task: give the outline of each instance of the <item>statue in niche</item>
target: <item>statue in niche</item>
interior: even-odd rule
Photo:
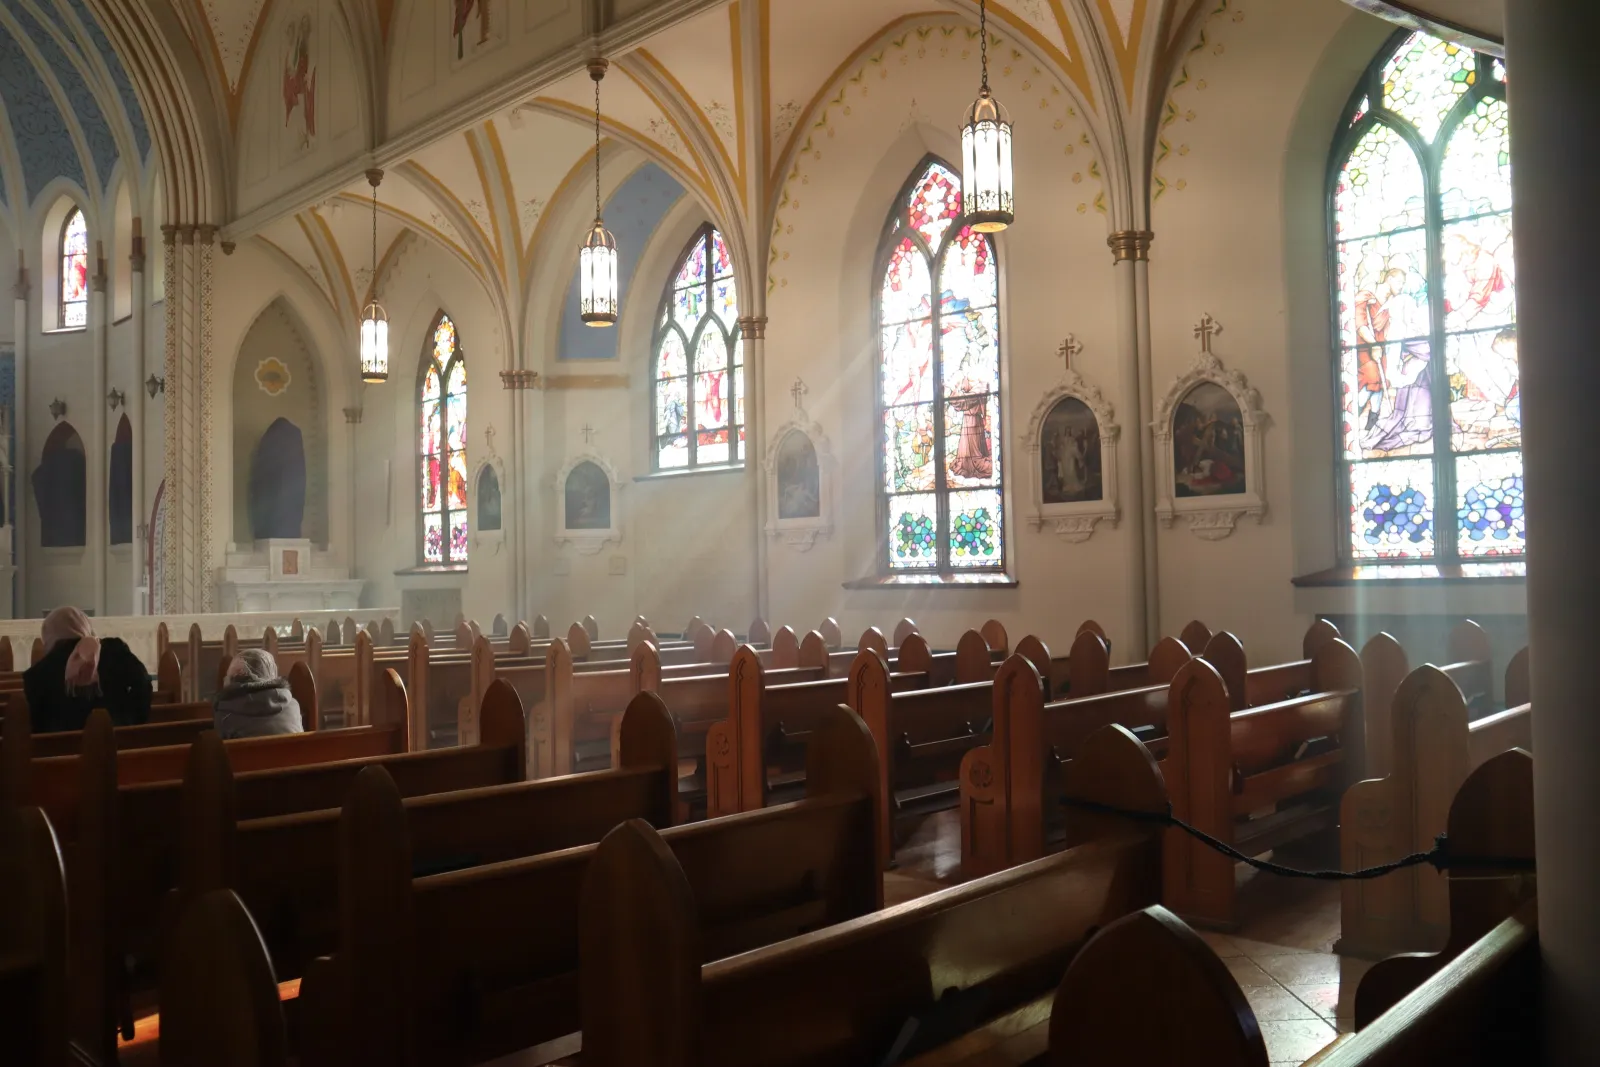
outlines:
[[[1228,390],[1212,381],[1201,381],[1188,392],[1174,409],[1172,425],[1175,495],[1179,498],[1242,494],[1246,492],[1245,438],[1242,414],[1235,398]]]
[[[818,518],[821,513],[820,482],[820,468],[815,447],[807,436],[798,430],[791,430],[781,442],[776,461],[776,475],[778,495],[778,518],[783,519]]]
[[[1044,504],[1074,503],[1101,500],[1104,494],[1100,431],[1098,421],[1089,407],[1080,399],[1068,395],[1056,403],[1045,418],[1040,434],[1040,452],[1042,496]]]
[[[485,466],[480,476],[476,494],[478,510],[477,529],[481,532],[502,530],[502,504],[500,484],[497,473],[492,466]]]
[[[564,489],[565,497],[566,528],[570,530],[608,530],[611,526],[611,485],[608,475],[597,465],[589,460],[576,465],[568,475]]]

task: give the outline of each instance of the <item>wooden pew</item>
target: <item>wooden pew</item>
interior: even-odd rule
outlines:
[[[964,632],[954,651],[932,652],[924,637],[914,632],[904,635],[915,661],[912,665],[901,667],[899,663],[902,652],[901,644],[891,646],[880,630],[874,627],[865,631],[854,650],[829,651],[829,675],[845,675],[859,650],[871,650],[877,652],[893,670],[929,673],[930,685],[939,686],[992,679],[995,670],[1004,658],[1004,653],[992,646],[981,632],[973,630]]]
[[[887,801],[880,815],[885,865],[891,860],[894,847],[893,823],[897,816],[921,813],[950,806],[960,796],[959,770],[966,753],[982,744],[989,735],[999,678],[940,686],[913,688],[896,686],[883,660],[875,655],[858,659],[852,667],[850,693],[853,708],[862,716],[880,751],[880,788]],[[1049,666],[1049,651],[1032,636],[1023,641],[1039,665]],[[963,643],[976,636],[970,630]],[[902,665],[915,663],[902,656]]]
[[[913,1054],[996,1021],[1029,1017],[1047,1009],[1067,963],[1100,924],[1153,903],[1160,889],[1160,833],[1146,826],[1086,816],[1076,822],[1070,851],[736,957],[708,963],[696,908],[706,906],[704,886],[646,829],[628,823],[607,838],[584,886],[581,926],[583,962],[582,1061],[586,1067],[807,1067],[892,1062],[889,1052]],[[1154,813],[1165,810],[1166,795],[1152,758],[1132,736],[1112,728],[1089,743],[1070,784],[1077,797]],[[908,1046],[898,1045],[912,1020],[919,1023]]]
[[[473,1064],[569,1034],[579,1028],[579,921],[596,897],[585,877],[602,851],[595,845],[414,879],[403,806],[381,774],[369,773],[358,784],[343,812],[340,948],[333,958],[310,966],[301,987],[302,1065]],[[743,952],[808,930],[858,917],[882,906],[882,880],[873,859],[873,762],[870,738],[842,708],[813,738],[809,796],[802,802],[667,830],[661,835],[700,897],[695,961]]]
[[[1431,848],[1437,835],[1446,830],[1458,792],[1474,771],[1510,748],[1532,749],[1532,709],[1531,704],[1470,720],[1466,699],[1451,678],[1438,668],[1423,665],[1406,677],[1392,699],[1389,775],[1354,783],[1346,792],[1341,805],[1340,862],[1347,870],[1373,866]],[[1451,883],[1438,871],[1424,866],[1397,872],[1377,880],[1345,883],[1341,892],[1341,953],[1378,959],[1399,952],[1433,951],[1441,947],[1451,926]]]
[[[676,746],[670,717],[655,696],[646,694],[631,703],[622,725],[619,769],[538,781],[472,786],[470,782],[421,794],[408,787],[405,764],[385,764],[401,794],[413,870],[435,872],[500,862],[597,842],[611,828],[627,818],[642,818],[662,828],[673,824],[676,795]],[[219,888],[234,889],[256,917],[280,978],[299,977],[309,961],[337,948],[340,851],[340,808],[235,821],[217,800],[229,796],[227,764],[210,753],[209,772],[186,782],[184,864],[179,896],[185,901]],[[508,686],[498,682],[484,708],[485,730],[520,731],[523,716]]]
[[[289,1067],[289,1038],[277,979],[252,915],[230,890],[218,890],[187,903],[174,926],[160,988],[159,1062],[166,1067],[212,1067],[217,1064],[251,1064],[255,1067]]]
[[[418,793],[518,779],[522,763],[523,734],[518,724],[482,747],[439,753],[408,753],[404,738],[407,720],[404,690],[396,674],[386,673],[383,725],[298,735],[219,742],[213,734],[193,745],[118,753],[112,750],[108,717],[98,711],[91,720],[81,757],[57,757],[79,761],[80,780],[67,834],[74,852],[71,919],[76,964],[73,969],[73,1040],[103,1063],[114,1053],[116,1030],[131,1035],[130,994],[154,985],[163,928],[170,922],[171,892],[179,883],[186,823],[226,803],[235,815],[253,818],[324,808],[341,800],[357,772],[371,763],[389,764],[408,790]],[[185,783],[211,743],[219,749],[232,774],[231,799],[213,796],[184,808]],[[34,769],[54,761],[35,760]]]
[[[1361,651],[1369,690],[1367,715],[1368,763],[1371,774],[1385,775],[1390,768],[1389,741],[1393,732],[1387,721],[1394,694],[1411,670],[1406,652],[1390,634],[1380,633],[1370,639]],[[1462,620],[1449,635],[1445,663],[1437,665],[1462,690],[1473,718],[1490,711],[1492,704],[1492,651],[1486,633],[1472,620]]]
[[[1091,618],[1079,625],[1078,636],[1087,631],[1099,637],[1104,644],[1107,676],[1104,688],[1095,691],[1116,691],[1166,683],[1181,665],[1196,651],[1205,647],[1204,642],[1194,647],[1182,638],[1163,637],[1151,650],[1145,662],[1110,666],[1111,643],[1103,627]],[[1068,656],[1052,657],[1049,672],[1045,675],[1047,700],[1058,700],[1070,696],[1072,663],[1070,650]],[[1194,619],[1182,631],[1192,639],[1204,634],[1204,641],[1209,641],[1211,634],[1206,625]]]
[[[6,1063],[26,1067],[57,1067],[68,1062],[67,1022],[68,1000],[68,926],[64,863],[48,818],[38,807],[6,808],[0,811],[0,1034]]]
[[[1341,637],[1333,623],[1318,619],[1303,636],[1302,659],[1271,665],[1249,668],[1242,643],[1233,634],[1224,631],[1214,634],[1200,653],[1224,678],[1235,711],[1278,702],[1310,691],[1312,686],[1312,664],[1316,651]]]
[[[861,707],[860,687],[875,683],[895,692],[922,689],[930,684],[927,670],[868,676],[862,665],[869,663],[883,669],[883,661],[873,649],[859,652],[848,676],[795,681],[795,672],[763,667],[762,654],[746,646],[738,649],[728,674],[728,716],[710,725],[705,738],[706,768],[706,816],[712,818],[763,808],[772,802],[775,787],[792,792],[804,785],[804,749],[818,721],[837,705]],[[907,637],[908,647],[920,645],[926,658],[926,643],[916,634]],[[880,775],[880,791],[887,796],[887,775]],[[881,759],[887,751],[873,734]],[[776,782],[768,776],[775,769],[779,776]]]
[[[1201,657],[1182,667],[1170,686],[1167,755],[1162,765],[1172,797],[1174,816],[1251,856],[1336,825],[1339,797],[1347,785],[1362,778],[1364,748],[1358,743],[1340,746],[1341,738],[1360,738],[1363,678],[1359,656],[1337,639],[1318,648],[1310,664],[1311,694],[1239,711],[1232,709],[1232,696],[1219,672]],[[1189,920],[1228,928],[1236,923],[1234,862],[1176,829],[1168,830],[1163,903]],[[1274,812],[1262,818],[1250,817],[1265,810]]]

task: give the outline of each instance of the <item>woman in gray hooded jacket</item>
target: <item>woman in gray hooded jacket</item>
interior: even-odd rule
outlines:
[[[278,675],[277,665],[271,654],[262,649],[246,649],[236,656],[214,701],[214,715],[217,731],[223,740],[303,732],[301,708],[291,692],[288,681]]]

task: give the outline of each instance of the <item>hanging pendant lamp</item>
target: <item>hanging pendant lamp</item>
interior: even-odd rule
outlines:
[[[979,95],[968,110],[962,131],[963,168],[962,179],[962,207],[968,225],[978,232],[997,232],[1006,229],[1014,220],[1012,149],[1012,128],[1008,112],[992,95],[988,82],[986,0],[980,0],[980,47],[982,78]]]
[[[595,196],[596,212],[593,227],[580,251],[579,275],[580,285],[580,318],[587,325],[593,327],[610,327],[617,322],[619,309],[618,286],[618,260],[615,239],[603,224],[600,179],[600,146],[601,132],[600,83],[608,68],[608,62],[601,57],[589,61],[588,70],[595,83]]]
[[[382,170],[372,169],[366,173],[372,189],[372,254],[371,299],[362,312],[360,332],[360,357],[362,382],[370,384],[379,384],[387,381],[389,366],[387,315],[377,299],[377,190],[383,175]]]

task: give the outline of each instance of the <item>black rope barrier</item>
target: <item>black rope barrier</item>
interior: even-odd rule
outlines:
[[[1525,857],[1488,857],[1452,854],[1446,833],[1437,834],[1433,848],[1427,851],[1414,853],[1397,860],[1352,872],[1337,870],[1301,870],[1244,854],[1232,846],[1174,816],[1169,805],[1165,811],[1148,811],[1121,808],[1081,798],[1061,797],[1064,806],[1089,813],[1118,817],[1146,824],[1177,828],[1216,851],[1257,870],[1281,876],[1326,881],[1352,881],[1375,879],[1399,870],[1426,864],[1443,873],[1460,868],[1491,869],[1508,873],[1531,873],[1535,871],[1534,859]]]

